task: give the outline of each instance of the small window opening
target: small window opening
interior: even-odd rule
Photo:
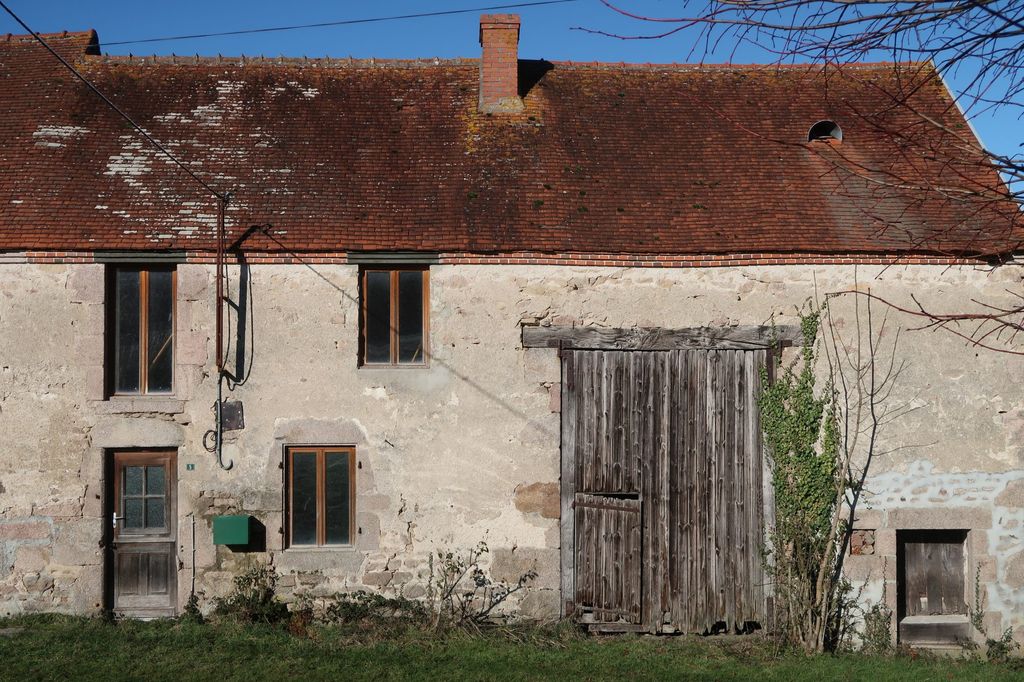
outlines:
[[[841,142],[843,138],[842,130],[835,122],[828,120],[823,120],[814,124],[810,129],[808,136],[808,142],[821,141],[828,141],[833,140]]]
[[[362,365],[425,365],[427,361],[428,325],[428,269],[408,267],[404,268],[367,268],[362,271],[361,294],[361,348],[360,361]]]
[[[302,447],[296,446],[286,449],[286,482],[287,498],[286,515],[287,543],[289,547],[351,546],[356,532],[355,521],[355,449],[349,446],[333,447],[326,446]]]
[[[967,530],[898,530],[897,535],[897,615],[900,641],[907,643],[949,643],[968,635],[968,579],[966,548]]]
[[[174,319],[176,274],[174,267],[152,266],[119,266],[109,270],[107,315],[108,319],[107,364],[108,395],[170,394],[173,390],[174,358]]]

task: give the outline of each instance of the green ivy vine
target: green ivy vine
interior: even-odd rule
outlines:
[[[762,391],[759,402],[774,495],[775,524],[769,535],[770,557],[769,570],[775,590],[775,609],[781,634],[794,643],[810,649],[819,649],[827,638],[833,599],[834,581],[821,574],[829,572],[835,543],[834,520],[839,510],[841,434],[837,407],[831,379],[819,391],[815,371],[815,345],[821,322],[821,310],[812,308],[800,316],[804,342],[798,358],[780,371],[780,375],[770,382],[767,368],[762,368]]]

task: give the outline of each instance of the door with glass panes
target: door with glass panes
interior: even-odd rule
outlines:
[[[176,580],[175,467],[175,451],[120,451],[113,454],[112,525],[113,609],[116,614],[137,617],[174,616],[176,601]]]

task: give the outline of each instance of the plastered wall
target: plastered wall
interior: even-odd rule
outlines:
[[[559,361],[554,350],[520,348],[520,324],[677,327],[796,322],[796,309],[809,298],[857,287],[906,303],[913,292],[925,304],[953,310],[974,299],[1000,301],[1021,284],[1020,268],[799,266],[673,269],[580,268],[549,266],[433,266],[430,271],[431,361],[428,368],[358,369],[357,266],[254,265],[250,270],[252,310],[244,328],[247,382],[227,394],[245,404],[245,429],[227,435],[224,451],[234,468],[224,472],[202,445],[203,434],[214,426],[213,266],[178,266],[176,395],[170,397],[103,400],[103,265],[0,264],[0,613],[42,610],[88,613],[102,607],[103,460],[111,448],[151,446],[178,449],[179,601],[185,602],[193,585],[205,600],[229,591],[231,577],[251,563],[269,561],[283,574],[282,594],[323,594],[362,587],[423,594],[428,554],[439,549],[463,550],[486,540],[492,575],[512,581],[531,568],[540,574],[520,606],[528,617],[555,617],[558,607]],[[895,532],[900,527],[954,527],[969,530],[971,561],[980,564],[992,627],[1024,624],[1024,544],[1018,540],[1024,520],[1024,404],[1020,358],[969,348],[947,332],[903,331],[897,353],[907,363],[891,401],[914,407],[880,434],[886,455],[875,458],[859,525],[877,532],[873,555],[851,557],[850,574],[865,583],[865,598],[878,599],[895,577]],[[300,443],[351,444],[357,448],[357,540],[352,549],[281,550],[283,446]],[[251,513],[267,526],[267,553],[241,553],[212,545],[211,518],[222,513]],[[842,334],[857,335],[854,297],[833,299],[833,318]],[[885,339],[916,321],[890,312]],[[239,327],[233,320],[229,368],[234,369]],[[232,299],[238,297],[239,267],[230,268]]]

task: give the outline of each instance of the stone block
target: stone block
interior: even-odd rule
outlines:
[[[548,388],[549,400],[549,410],[553,413],[560,413],[561,403],[561,382],[552,383]]]
[[[399,571],[379,571],[365,573],[362,578],[362,583],[367,586],[386,588],[397,588],[413,579],[413,574],[409,572]]]
[[[365,554],[354,549],[345,548],[328,550],[314,549],[307,550],[299,549],[291,549],[274,553],[273,558],[275,567],[281,572],[293,572],[297,573],[328,570],[344,575],[355,575],[359,573],[365,559]]]
[[[14,568],[15,572],[22,573],[41,572],[48,566],[51,558],[51,553],[48,547],[27,545],[18,547],[15,553]]]
[[[904,529],[986,529],[992,527],[992,513],[990,509],[977,507],[949,507],[943,506],[931,508],[902,508],[891,510],[889,514],[888,525],[893,528]]]
[[[102,334],[81,334],[76,337],[73,354],[75,364],[82,366],[103,366],[105,359],[105,355],[104,338]]]
[[[875,539],[875,530],[861,529],[852,531],[850,538],[850,555],[872,555],[876,552],[874,551]]]
[[[967,542],[967,549],[971,557],[980,557],[988,554],[989,550],[989,532],[984,530],[973,530],[968,533]]]
[[[519,605],[519,615],[525,619],[540,622],[552,622],[559,619],[559,590],[530,590],[523,598]]]
[[[885,580],[885,605],[894,613],[896,613],[898,609],[898,588],[894,577],[892,580]],[[895,617],[893,620],[893,625],[895,628]],[[895,636],[895,629],[893,633]]]
[[[1024,480],[1016,480],[1008,483],[1002,492],[997,495],[994,504],[998,506],[1011,507],[1019,508],[1024,506]]]
[[[82,515],[82,499],[76,499],[74,500],[63,500],[47,502],[42,505],[33,505],[33,515],[50,517],[56,519],[61,519],[80,518]]]
[[[58,565],[73,566],[95,565],[102,562],[102,551],[100,547],[102,531],[100,519],[84,519],[55,524],[55,535],[53,545],[53,563]]]
[[[544,518],[556,519],[560,518],[560,497],[559,484],[555,482],[536,482],[530,484],[517,486],[513,494],[514,503],[517,509],[525,514],[535,513]]]
[[[295,575],[300,586],[313,586],[322,583],[325,579],[321,573],[315,572],[300,572]]]
[[[998,565],[995,557],[984,557],[979,559],[972,561],[973,566],[973,570],[969,570],[971,580],[973,581],[976,570],[980,582],[996,582],[998,574]]]
[[[280,419],[275,422],[274,436],[276,440],[291,443],[344,443],[358,446],[365,443],[364,431],[360,424],[352,420],[342,419],[333,420],[308,418],[310,419]],[[280,444],[275,444],[272,448],[272,456],[279,456],[280,450]]]
[[[76,303],[103,304],[105,299],[106,280],[105,275],[105,266],[101,264],[79,264],[71,267],[67,282],[67,287],[69,294],[69,300]]]
[[[193,314],[193,303],[179,302],[175,309],[175,330],[179,338],[191,332],[192,328]]]
[[[71,612],[79,614],[94,614],[100,611],[103,605],[103,568],[101,564],[83,567],[79,570],[73,584],[67,592],[69,600],[68,605]]]
[[[14,521],[0,522],[0,540],[36,540],[47,539],[50,535],[50,524],[45,521],[39,520],[27,520],[23,521]]]
[[[856,512],[854,523],[853,525],[855,529],[876,529],[883,526],[883,515],[880,510],[858,509]]]
[[[107,324],[104,304],[88,304],[83,307],[81,318],[77,328],[79,334],[96,335],[104,336],[107,332],[106,328]]]
[[[426,588],[420,584],[413,584],[404,587],[402,591],[403,596],[409,599],[418,599],[424,597],[426,594]]]
[[[375,514],[362,512],[357,514],[357,531],[356,546],[361,551],[371,551],[379,549],[381,534],[381,526],[379,517]]]
[[[22,580],[22,584],[28,592],[41,593],[52,590],[54,586],[54,581],[51,576],[42,574],[38,572],[31,572],[23,575]]]
[[[892,529],[877,529],[874,534],[874,555],[895,557],[897,550],[897,543],[896,530]]]
[[[184,409],[184,401],[176,398],[156,395],[146,395],[142,396],[116,396],[94,405],[93,409],[97,414],[110,415],[124,414],[129,415],[142,414],[165,415],[173,415],[182,413]]]
[[[179,299],[186,301],[192,301],[204,299],[208,295],[207,290],[210,285],[211,274],[207,266],[188,264],[177,266],[177,295]]]
[[[203,332],[191,332],[183,335],[179,338],[175,349],[177,362],[184,365],[206,366],[210,357],[210,348],[209,337]]]
[[[100,365],[92,365],[84,368],[85,378],[85,397],[90,400],[101,401],[106,397],[106,380],[104,368]]]
[[[852,555],[845,558],[844,565],[844,573],[851,582],[858,583],[864,582],[870,580],[878,580],[883,579],[883,562],[881,557],[858,555]]]
[[[992,611],[986,611],[983,617],[983,626],[990,637],[997,637],[1001,635],[1003,631],[1003,616],[1000,612]]]
[[[178,447],[184,444],[185,432],[180,424],[155,418],[117,417],[109,417],[98,422],[91,431],[93,446],[105,448],[134,447]]]
[[[362,510],[377,512],[387,512],[391,507],[391,501],[388,496],[380,494],[367,494],[359,497],[359,506]]]
[[[492,579],[512,585],[516,584],[521,576],[532,570],[537,573],[537,577],[528,583],[532,589],[558,589],[560,585],[560,558],[558,550],[526,547],[500,548],[492,550],[490,568],[489,572]]]
[[[1024,588],[1024,552],[1017,552],[1006,559],[1003,581],[1005,585],[1014,588]]]
[[[525,349],[523,354],[524,372],[527,380],[556,381],[560,377],[561,369],[561,363],[556,350],[544,348],[538,349]]]

